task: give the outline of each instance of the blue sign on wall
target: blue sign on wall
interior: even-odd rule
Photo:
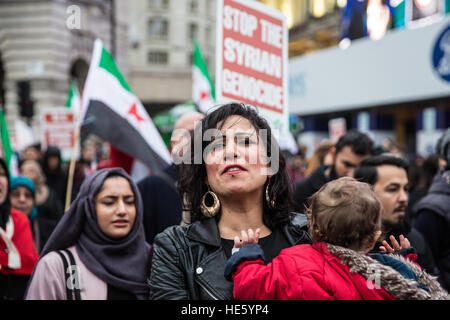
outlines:
[[[445,81],[450,82],[450,25],[448,25],[443,31],[438,38],[434,46],[432,57],[433,66],[438,75]]]

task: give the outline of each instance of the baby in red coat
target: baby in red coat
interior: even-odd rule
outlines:
[[[374,300],[397,299],[450,299],[449,295],[434,278],[429,275],[410,259],[415,255],[406,238],[400,236],[400,244],[391,238],[393,249],[384,241],[384,254],[366,255],[373,247],[381,233],[381,206],[369,185],[348,177],[344,177],[330,182],[325,185],[311,197],[311,205],[308,210],[309,230],[313,244],[302,244],[282,250],[279,255],[266,265],[264,261],[264,253],[258,244],[259,230],[242,231],[241,238],[235,236],[233,253],[225,268],[225,277],[234,282],[233,294],[235,299],[288,299],[319,300],[323,299],[356,300],[367,299]]]

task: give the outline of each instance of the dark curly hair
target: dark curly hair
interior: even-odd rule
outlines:
[[[276,150],[279,159],[278,170],[264,185],[264,191],[270,180],[270,188],[269,193],[270,199],[275,199],[275,206],[271,209],[267,204],[265,198],[265,192],[263,192],[263,221],[266,226],[270,228],[274,228],[289,221],[291,217],[290,209],[292,198],[292,188],[286,166],[286,162],[271,131],[270,127],[266,120],[259,115],[254,107],[239,103],[230,103],[222,106],[209,114],[202,120],[201,124],[197,125],[192,136],[189,151],[195,151],[199,154],[194,146],[201,147],[201,155],[210,142],[203,140],[202,134],[209,129],[222,129],[218,125],[231,116],[240,116],[248,120],[256,130],[260,138],[260,130],[265,129],[267,133],[267,139],[263,139],[268,159],[272,158],[272,150]],[[208,191],[208,187],[204,182],[207,176],[204,159],[201,159],[201,164],[194,160],[195,155],[194,152],[189,152],[189,158],[179,165],[179,183],[178,187],[181,195],[184,200],[184,209],[190,213],[191,223],[207,218],[202,213],[200,208],[203,195]],[[220,218],[220,211],[216,216],[217,222]]]

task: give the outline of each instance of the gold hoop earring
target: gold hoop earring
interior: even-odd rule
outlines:
[[[211,218],[215,216],[219,211],[220,207],[220,201],[216,194],[212,191],[211,190],[209,186],[208,187],[208,191],[203,195],[200,208],[203,215],[209,218]],[[213,202],[212,206],[207,206],[206,202],[206,198],[208,194],[213,198]]]
[[[268,206],[268,207],[273,209],[275,206],[275,200],[271,200],[269,195],[270,179],[269,177],[269,182],[266,187],[265,192],[265,196],[266,202]]]

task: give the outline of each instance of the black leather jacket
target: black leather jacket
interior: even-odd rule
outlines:
[[[227,259],[224,251],[221,246],[221,241],[217,223],[214,217],[196,222],[186,227],[176,226],[169,227],[163,232],[158,234],[155,239],[151,273],[149,281],[151,299],[168,300],[228,300],[233,299],[233,283],[226,280],[224,276],[224,270]],[[291,245],[306,243],[311,243],[307,230],[307,218],[302,214],[295,214],[291,222],[281,227],[281,228]]]

